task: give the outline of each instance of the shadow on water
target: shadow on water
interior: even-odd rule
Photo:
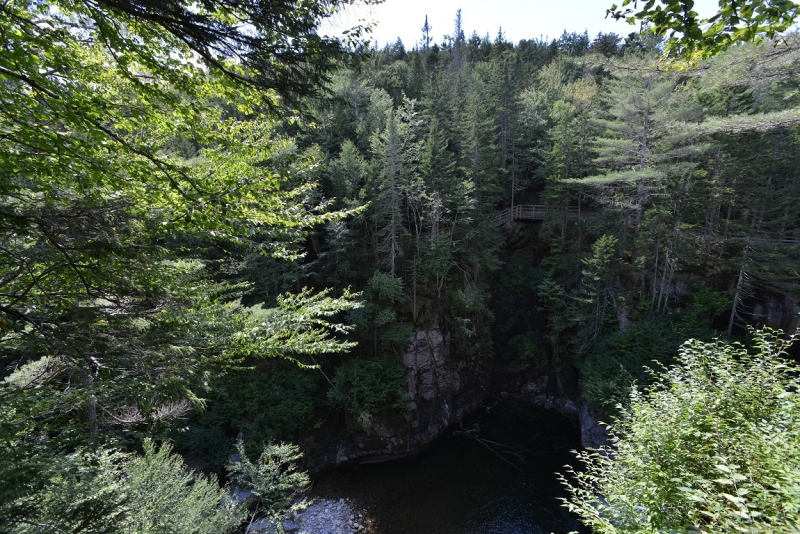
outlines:
[[[579,431],[568,421],[543,413],[521,415],[519,408],[503,403],[488,411],[483,410],[464,421],[464,432],[450,433],[416,459],[341,469],[316,483],[312,497],[347,498],[366,510],[376,523],[373,533],[380,534],[521,534],[584,532],[574,517],[562,507],[558,499],[566,494],[556,479],[556,473],[573,460],[570,450],[579,447]]]

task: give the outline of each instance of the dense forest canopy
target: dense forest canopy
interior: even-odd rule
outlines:
[[[352,344],[336,336],[348,327],[329,320],[335,313],[358,306],[346,291],[337,296],[303,291],[280,298],[270,310],[244,308],[236,302],[244,286],[212,280],[199,252],[208,245],[291,258],[311,225],[340,218],[346,213],[317,210],[311,176],[319,158],[275,130],[286,106],[320,93],[333,65],[356,56],[339,41],[319,37],[315,29],[340,3],[144,2],[19,2],[1,5],[5,49],[0,57],[2,137],[2,230],[0,304],[4,369],[1,478],[4,523],[23,530],[36,527],[32,516],[51,513],[61,529],[102,531],[131,530],[137,522],[162,521],[145,508],[138,517],[129,507],[135,497],[114,472],[127,469],[113,451],[146,432],[162,433],[171,421],[204,404],[199,392],[212,370],[239,365],[247,355],[285,357],[343,350]],[[56,502],[77,491],[87,500],[49,511],[40,494],[50,485]],[[208,518],[207,531],[219,532],[231,518],[228,508]],[[83,471],[111,478],[86,487]],[[181,472],[162,455],[163,467],[173,478]],[[211,493],[203,506],[221,501],[214,482]],[[81,508],[98,506],[106,501],[91,518]],[[73,473],[52,486],[58,473]]]
[[[800,142],[800,42],[796,33],[781,33],[796,16],[796,4],[755,1],[749,16],[723,1],[717,23],[696,36],[697,17],[679,18],[680,2],[627,14],[654,23],[653,31],[627,35],[574,33],[517,42],[469,33],[458,11],[452,33],[436,43],[425,18],[418,43],[369,48],[356,27],[347,43],[319,36],[318,25],[347,1],[17,1],[0,5],[4,47],[0,56],[0,400],[0,520],[13,532],[227,532],[239,528],[247,510],[230,501],[217,476],[251,489],[262,514],[282,515],[309,482],[297,469],[296,442],[332,439],[338,420],[367,435],[385,414],[409,417],[403,350],[413,332],[435,328],[445,332],[459,366],[489,369],[493,355],[509,353],[517,369],[555,377],[578,369],[586,402],[603,416],[621,415],[620,434],[641,431],[631,413],[649,413],[631,384],[677,384],[691,388],[703,378],[677,371],[657,379],[642,368],[654,361],[691,369],[695,352],[677,349],[687,338],[744,337],[747,326],[763,324],[767,306],[780,327],[793,327],[800,290],[800,182],[795,161]],[[791,427],[796,387],[775,390],[776,426]],[[684,52],[697,68],[662,69],[664,50]],[[766,520],[750,513],[747,523],[772,527],[793,514],[779,505]],[[174,450],[200,463],[210,477],[188,476]],[[514,219],[515,205],[544,208],[534,222]],[[684,427],[693,430],[691,417],[654,393]],[[677,526],[728,523],[693,515]],[[694,349],[743,356],[729,347],[697,344]],[[794,449],[797,434],[774,432]],[[635,462],[644,449],[623,441]],[[723,358],[712,364],[747,376]],[[781,353],[761,340],[763,355]],[[678,32],[666,49],[661,35]]]

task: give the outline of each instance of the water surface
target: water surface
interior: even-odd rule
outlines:
[[[476,414],[464,423],[464,429],[471,429],[475,423],[480,427],[479,439],[455,436],[452,432],[415,459],[339,470],[316,483],[313,496],[350,499],[365,510],[378,524],[372,531],[378,534],[523,534],[583,532],[574,517],[562,507],[558,498],[565,495],[555,475],[573,460],[569,450],[579,446],[579,434],[574,425],[560,418],[545,414],[531,415],[513,407],[498,405],[489,411]]]

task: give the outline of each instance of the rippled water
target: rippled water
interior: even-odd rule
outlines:
[[[313,493],[319,496],[350,499],[368,511],[377,524],[376,534],[511,534],[584,532],[574,518],[561,506],[557,498],[565,495],[554,474],[573,458],[568,451],[579,446],[577,429],[563,420],[542,414],[536,417],[508,408],[499,407],[488,413],[477,414],[464,425],[480,424],[480,440],[448,436],[417,458],[388,464],[369,465],[341,470],[317,482]]]

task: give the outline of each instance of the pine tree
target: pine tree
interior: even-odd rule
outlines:
[[[598,125],[605,130],[605,135],[597,139],[595,148],[598,153],[595,164],[610,171],[602,179],[605,183],[612,181],[634,182],[636,190],[633,203],[635,212],[634,228],[639,228],[650,185],[664,177],[664,171],[657,165],[662,161],[658,152],[660,142],[667,134],[667,113],[675,86],[675,80],[668,78],[661,79],[656,73],[634,72],[620,78],[607,80],[604,84],[604,95],[608,104],[607,118],[598,121]]]
[[[433,28],[429,24],[428,17],[426,13],[424,25],[421,29],[422,33],[421,47],[423,52],[428,52],[430,45],[432,41],[430,34]]]
[[[450,70],[454,72],[459,72],[464,65],[466,40],[462,19],[462,9],[457,9],[456,16],[454,23],[454,29],[452,37],[452,49],[451,47],[452,57]]]
[[[501,159],[497,144],[497,134],[495,126],[495,109],[490,98],[489,88],[483,79],[476,73],[472,73],[469,80],[463,114],[458,124],[458,135],[463,171],[467,179],[475,185],[476,195],[483,209],[494,210],[496,204],[501,201],[504,189],[501,183]]]
[[[385,129],[373,138],[373,151],[381,166],[381,172],[376,207],[374,214],[380,250],[385,259],[381,263],[387,268],[392,276],[400,276],[400,262],[404,252],[404,244],[408,229],[405,224],[404,208],[406,204],[406,190],[415,172],[414,163],[417,159],[415,143],[407,120],[416,113],[412,107],[404,109],[402,115],[400,110],[388,110]]]
[[[582,340],[579,351],[584,352],[591,348],[603,333],[611,300],[613,296],[612,279],[613,274],[612,263],[618,242],[615,236],[603,235],[592,246],[592,257],[582,259],[583,268],[582,272],[581,285],[576,298],[577,308],[577,316],[585,327],[582,333]]]
[[[419,173],[425,192],[421,197],[422,222],[421,227],[426,231],[425,240],[418,236],[415,266],[415,275],[419,274],[421,278],[434,278],[437,295],[440,296],[447,273],[452,265],[454,225],[459,214],[459,185],[456,170],[456,157],[448,148],[449,142],[446,135],[439,126],[438,120],[434,118],[430,123],[428,135],[423,144],[419,169]],[[421,272],[416,272],[417,265],[421,266]]]
[[[366,178],[367,168],[366,162],[353,142],[347,138],[342,144],[340,153],[334,160],[330,161],[328,166],[329,172],[330,188],[332,196],[336,198],[338,206],[344,206],[358,198],[359,192],[363,186]]]

